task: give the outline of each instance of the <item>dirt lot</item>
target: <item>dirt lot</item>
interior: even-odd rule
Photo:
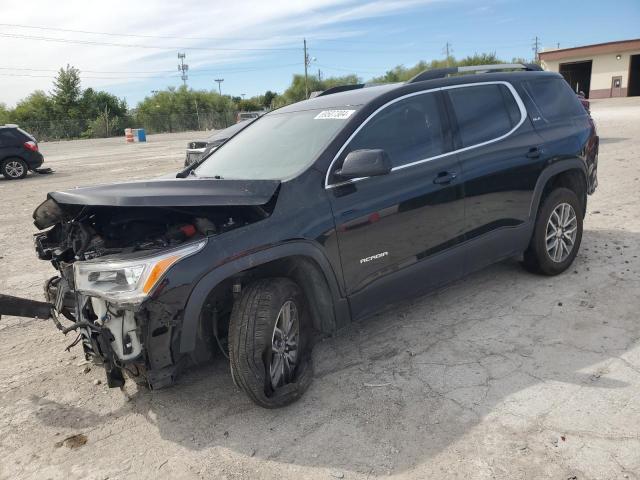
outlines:
[[[128,384],[125,393],[96,383],[105,377],[98,367],[84,374],[81,349],[63,350],[74,338],[64,338],[51,323],[7,317],[0,320],[0,478],[102,479],[131,478],[330,478],[360,479],[390,475],[400,478],[579,478],[640,478],[640,216],[640,98],[593,102],[601,140],[599,191],[590,199],[581,251],[571,271],[551,279],[526,274],[515,261],[499,264],[434,294],[399,306],[366,322],[353,325],[338,338],[323,341],[314,352],[315,382],[302,400],[289,408],[270,412],[254,406],[232,384],[227,367],[221,362],[187,373],[174,388],[150,393]],[[150,136],[148,144],[127,145],[120,139],[42,144],[42,150],[56,173],[15,182],[0,181],[0,291],[41,299],[42,281],[54,271],[34,257],[30,214],[48,191],[80,185],[157,175],[179,168],[189,134]]]

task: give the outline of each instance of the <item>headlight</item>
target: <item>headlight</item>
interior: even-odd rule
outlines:
[[[101,260],[79,261],[74,264],[74,276],[76,290],[86,295],[99,297],[104,299],[122,304],[134,304],[139,303],[148,295],[170,267],[180,260],[201,250],[206,245],[206,240],[164,251],[160,254],[139,258],[123,260]]]

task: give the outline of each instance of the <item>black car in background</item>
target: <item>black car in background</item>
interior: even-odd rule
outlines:
[[[24,178],[29,170],[33,171],[41,166],[44,161],[44,157],[39,151],[38,145],[36,140],[32,135],[21,129],[16,125],[7,124],[0,126],[0,171],[6,179],[11,180]]]
[[[230,138],[253,122],[255,118],[243,120],[227,128],[221,130],[215,131],[212,136],[205,140],[188,142],[186,154],[184,165],[186,167],[209,155],[210,153],[218,148]]]
[[[527,270],[544,275],[559,275],[570,267],[580,247],[588,195],[596,190],[599,141],[594,123],[562,76],[531,65],[491,65],[428,70],[405,83],[366,87],[362,84],[328,90],[312,99],[286,106],[265,115],[179,178],[96,186],[51,193],[34,213],[37,254],[59,271],[44,288],[59,329],[79,332],[85,356],[105,366],[109,387],[122,387],[125,374],[154,389],[171,385],[185,364],[208,360],[218,347],[226,358],[234,381],[258,406],[278,408],[300,398],[312,379],[311,350],[318,335],[331,335],[354,319],[365,317],[407,296],[421,294],[503,259],[517,257]],[[62,315],[72,320],[70,326],[61,326]]]

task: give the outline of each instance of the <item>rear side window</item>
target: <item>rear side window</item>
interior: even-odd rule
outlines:
[[[549,121],[557,120],[562,118],[573,117],[581,115],[586,115],[586,111],[571,88],[564,79],[558,78],[548,78],[523,82],[525,87],[539,109],[544,118]]]
[[[404,165],[439,155],[448,150],[445,144],[442,120],[437,93],[426,93],[406,98],[390,105],[380,112],[358,132],[343,153],[343,160],[349,152],[361,149],[384,149],[390,157],[393,167]]]
[[[20,133],[26,140],[36,141],[36,140],[32,135],[25,131],[20,128],[16,128],[16,131]],[[23,139],[18,136],[18,138],[22,140]]]
[[[458,125],[463,147],[468,147],[489,141],[500,137],[511,131],[520,121],[522,116],[519,108],[511,92],[504,84],[488,84],[466,87],[456,88],[445,90],[451,101]]]
[[[11,145],[11,146],[19,144],[21,140],[20,134],[13,128],[2,128],[0,131],[0,144],[7,146]]]

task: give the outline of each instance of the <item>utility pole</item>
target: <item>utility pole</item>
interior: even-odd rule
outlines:
[[[304,63],[305,85],[305,99],[307,99],[309,95],[308,86],[308,75],[309,57],[307,51],[307,46],[306,39],[307,38],[303,39],[304,53]]]
[[[105,137],[108,138],[109,136],[109,123],[108,110],[108,106],[109,105],[105,104]]]
[[[218,83],[219,91],[220,96],[221,94],[221,84],[224,80],[223,78],[220,78],[213,80]]]
[[[533,43],[532,49],[534,53],[534,63],[538,63],[538,58],[540,47],[540,39],[537,35],[534,40],[534,45]]]
[[[557,42],[557,49],[560,49],[560,42]]]
[[[448,40],[445,45],[445,46],[446,64],[448,68],[450,65],[450,56],[453,50],[450,42]]]
[[[195,101],[196,114],[197,116],[198,130],[201,130],[201,126],[200,121],[199,112],[197,98],[193,101]]]
[[[320,69],[318,69],[318,81],[321,82],[322,80],[322,73]]]
[[[188,78],[187,74],[188,68],[188,64],[183,63],[185,58],[186,58],[186,54],[184,53],[178,53],[178,59],[180,60],[180,64],[178,65],[178,69],[181,73],[181,78],[183,82],[183,86],[187,87],[186,86],[186,82]]]

